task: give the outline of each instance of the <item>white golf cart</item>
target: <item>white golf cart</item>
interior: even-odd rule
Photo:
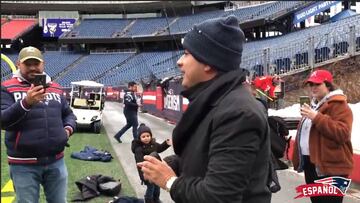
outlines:
[[[73,111],[77,118],[76,122],[78,128],[86,128],[91,130],[96,133],[100,133],[102,122],[102,111],[104,107],[105,102],[105,98],[104,85],[96,82],[87,80],[82,80],[84,81],[71,82],[70,105]]]

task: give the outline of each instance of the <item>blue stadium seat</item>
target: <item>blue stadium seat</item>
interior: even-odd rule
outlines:
[[[72,31],[73,32],[78,34],[74,37],[77,38],[111,38],[118,33],[121,33],[126,26],[131,22],[131,20],[123,19],[84,19],[81,23],[72,30],[68,36],[71,36]]]

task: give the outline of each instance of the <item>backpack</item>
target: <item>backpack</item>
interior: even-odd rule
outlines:
[[[268,116],[268,121],[270,129],[271,150],[275,158],[282,158],[286,152],[286,155],[289,147],[289,144],[291,137],[287,138],[285,137],[289,134],[289,130],[288,130],[285,122],[284,119],[278,116]]]
[[[91,199],[100,195],[113,196],[115,196],[119,194],[121,190],[121,184],[120,180],[116,180],[112,177],[99,174],[95,175],[90,175],[83,178],[77,181],[75,181],[75,183],[80,192],[78,192],[72,200],[73,202],[76,201],[85,201]]]

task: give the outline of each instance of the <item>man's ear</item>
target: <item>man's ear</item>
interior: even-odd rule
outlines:
[[[210,67],[212,66],[206,65],[203,68],[204,72],[204,76],[206,79],[207,80],[214,78],[218,73],[218,71],[214,68]]]
[[[215,69],[208,65],[205,65],[204,70],[205,72],[209,73],[213,73],[217,72],[216,69]]]

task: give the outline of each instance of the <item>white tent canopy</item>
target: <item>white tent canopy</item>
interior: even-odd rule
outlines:
[[[87,80],[83,80],[81,81],[71,82],[72,85],[84,86],[89,87],[104,87],[104,85],[100,83],[98,83],[94,81]]]

